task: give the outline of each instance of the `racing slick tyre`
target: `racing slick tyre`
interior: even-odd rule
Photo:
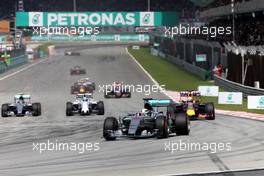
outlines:
[[[118,122],[116,118],[112,117],[108,117],[104,120],[103,131],[103,136],[105,139],[106,140],[115,140],[116,138],[115,133],[114,135],[115,131],[119,130],[118,129]]]
[[[3,117],[7,117],[8,116],[7,111],[8,113],[8,106],[9,108],[8,104],[3,104],[1,108],[1,116]]]
[[[188,117],[187,117],[185,113],[177,113],[175,119],[175,131],[177,135],[189,135],[190,129],[190,121]]]
[[[39,103],[35,103],[37,107],[38,116],[42,115],[41,114],[41,104]]]
[[[156,119],[155,123],[157,130],[158,128],[157,134],[157,138],[168,138],[169,135],[168,128],[167,118],[164,116],[158,116]]]
[[[67,102],[66,105],[66,116],[72,116],[73,114],[73,104],[71,102]]]
[[[32,115],[35,116],[39,116],[40,114],[39,110],[40,112],[40,108],[39,103],[33,103],[32,106]]]
[[[210,103],[206,103],[205,106],[205,110],[206,114],[210,115],[206,118],[209,120],[215,120],[215,110],[214,105],[211,101]]]
[[[99,101],[97,104],[97,111],[98,109],[97,115],[104,115],[105,110],[104,109],[104,105],[103,101]]]

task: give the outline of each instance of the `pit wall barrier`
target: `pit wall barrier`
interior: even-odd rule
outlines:
[[[17,56],[10,59],[10,65],[7,66],[7,69],[11,69],[24,64],[28,62],[28,58],[27,55],[19,55],[21,56]]]
[[[0,62],[0,73],[4,73],[7,69],[7,67],[5,63],[1,61]]]
[[[8,62],[7,63],[4,61],[0,61],[0,73],[3,73],[10,69],[17,67],[24,64],[28,62],[28,58],[26,54],[25,53],[25,49],[16,49],[18,50],[14,50],[6,54],[9,54],[11,56]]]
[[[246,97],[252,95],[264,95],[264,89],[255,88],[253,87],[245,86],[241,84],[230,81],[223,78],[217,77],[219,76],[214,75],[215,85],[220,86],[218,87],[223,87],[226,91],[235,92],[242,92],[244,97]]]

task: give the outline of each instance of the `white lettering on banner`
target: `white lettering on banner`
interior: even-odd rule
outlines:
[[[115,17],[114,17],[113,13],[90,13],[92,14],[80,13],[77,14],[73,13],[57,13],[59,14],[53,13],[49,13],[47,14],[48,24],[50,26],[56,25],[60,26],[64,26],[73,25],[71,26],[78,25],[80,26],[85,25],[134,25],[136,21],[135,18],[135,14],[133,13],[126,13],[125,16],[121,13],[117,13]],[[37,24],[39,25],[37,26],[42,26],[43,24],[43,18],[41,19],[42,25]],[[34,24],[30,23],[31,27],[32,26]]]
[[[88,25],[88,16],[84,14],[80,14],[79,16],[78,14],[78,25],[84,24],[82,25]],[[71,20],[71,25],[74,25],[73,21],[75,20]]]
[[[135,24],[135,17],[134,13],[129,13],[127,14],[126,15],[127,22],[126,23],[127,25],[131,25]]]
[[[57,21],[57,15],[55,14],[48,14],[48,26],[52,25],[52,23]]]
[[[67,26],[67,19],[66,14],[61,13],[59,14],[58,15],[58,23],[65,26],[66,24]]]
[[[249,96],[247,97],[248,103],[248,109],[264,109],[264,96]]]
[[[201,94],[203,96],[208,96],[217,97],[219,93],[219,87],[217,86],[198,86],[198,90]]]
[[[102,25],[111,24],[113,20],[113,15],[111,12],[109,15],[105,14],[102,14]]]
[[[242,92],[219,92],[218,101],[219,104],[241,104],[243,103],[242,99],[243,100]]]

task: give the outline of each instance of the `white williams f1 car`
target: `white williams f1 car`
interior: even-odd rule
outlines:
[[[15,116],[26,116],[24,115],[40,116],[41,114],[41,104],[39,103],[31,103],[31,99],[30,95],[20,94],[14,96],[14,103],[7,103],[2,105],[1,113],[2,117]]]
[[[103,101],[96,101],[92,98],[92,94],[88,93],[86,94],[77,94],[75,100],[72,102],[67,102],[66,105],[66,115],[68,116],[72,116],[75,114],[86,115],[90,115],[91,113],[95,113],[98,115],[104,115],[104,105]]]

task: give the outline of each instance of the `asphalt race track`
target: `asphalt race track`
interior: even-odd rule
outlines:
[[[215,121],[192,121],[190,136],[177,136],[166,139],[160,139],[152,138],[135,140],[131,139],[123,139],[107,142],[102,137],[102,131],[103,121],[106,116],[117,116],[121,113],[132,111],[141,110],[143,105],[142,98],[146,96],[142,93],[132,94],[132,99],[103,99],[103,93],[96,91],[94,98],[98,100],[103,100],[105,104],[106,114],[102,116],[93,115],[85,117],[81,116],[65,117],[65,102],[74,98],[70,94],[70,86],[82,76],[70,76],[69,70],[76,65],[80,65],[86,68],[87,73],[85,77],[89,77],[99,85],[109,84],[115,81],[122,81],[129,84],[153,84],[149,78],[127,54],[124,46],[89,46],[80,50],[81,56],[64,56],[64,48],[58,49],[57,54],[44,61],[5,79],[0,80],[0,104],[12,101],[14,94],[23,92],[32,94],[32,101],[42,102],[42,117],[13,117],[0,119],[0,175],[12,176],[19,175],[35,176],[44,175],[68,176],[79,175],[129,175],[133,176],[140,175],[170,175],[215,172],[264,168],[264,123],[257,121],[225,116],[217,115]],[[37,150],[33,150],[33,143],[46,142],[47,140],[55,142],[99,143],[99,150],[86,151],[80,155],[77,151],[44,151],[40,154]],[[230,144],[231,150],[219,150],[215,152],[211,150],[173,151],[164,148],[168,144],[179,144],[180,142],[186,144],[191,143],[208,144],[217,143]],[[222,175],[264,175],[263,169],[245,173],[238,172],[233,173],[227,172]],[[159,92],[150,96],[158,98],[167,98]],[[1,76],[1,78],[26,66],[23,66]]]

